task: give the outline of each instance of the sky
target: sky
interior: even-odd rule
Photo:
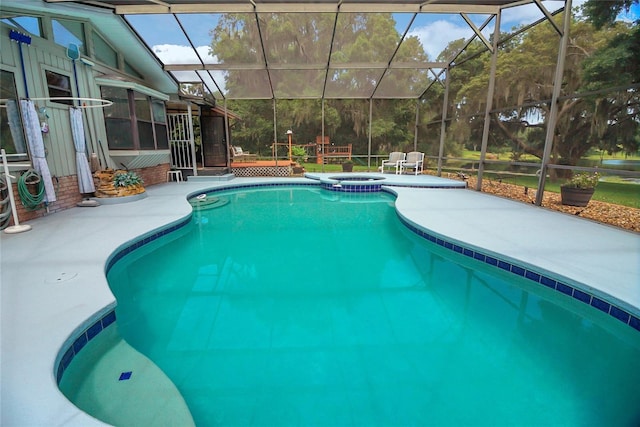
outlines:
[[[132,15],[127,18],[144,39],[149,43],[156,54],[163,62],[176,64],[199,62],[190,45],[189,41],[183,36],[179,26],[171,15]],[[467,39],[473,35],[473,31],[459,14],[421,14],[416,18],[407,34],[418,38],[433,62],[450,41],[462,38]],[[180,16],[181,22],[205,63],[216,63],[216,59],[208,55],[211,38],[210,32],[216,25],[220,15],[210,14],[185,14]],[[538,20],[544,16],[534,3],[503,10],[501,21],[501,31],[507,32],[518,26],[529,24]],[[404,33],[413,15],[409,13],[394,15],[397,30],[400,34]],[[561,8],[564,1],[543,1],[544,6],[551,12]],[[479,27],[487,19],[489,15],[470,15],[472,22]],[[640,8],[636,4],[628,16],[621,16],[621,19],[631,20],[636,19],[640,13]],[[494,26],[493,19],[482,32],[487,39],[491,36]],[[587,0],[573,0],[573,8],[579,7]]]
[[[431,60],[435,60],[438,56],[451,41],[462,38],[466,40],[473,35],[473,31],[460,15],[431,15],[422,22],[414,23],[409,34],[418,37]],[[501,18],[501,31],[508,32],[515,27],[532,23],[545,16],[535,4],[529,4],[503,10]],[[544,6],[551,12],[563,8],[563,1],[545,1]],[[495,28],[495,24],[492,20],[481,33],[489,39]],[[488,15],[476,15],[471,17],[472,22],[478,27],[487,19]],[[587,0],[573,0],[573,7],[580,6]]]

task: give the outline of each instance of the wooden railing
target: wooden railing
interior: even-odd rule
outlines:
[[[332,159],[347,159],[351,160],[352,154],[352,143],[345,146],[339,146],[324,144],[317,144],[317,163],[320,164],[325,163],[323,162],[331,163]]]

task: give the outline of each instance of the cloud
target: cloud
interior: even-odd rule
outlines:
[[[510,31],[514,26],[526,25],[530,24],[544,17],[542,11],[534,4],[529,4],[525,5],[504,9],[502,15],[502,20],[503,24],[501,25],[502,31]],[[564,7],[564,1],[551,0],[553,1],[543,2],[543,6],[551,13]],[[579,11],[582,6],[587,0],[572,0],[572,9],[574,14],[579,13]]]
[[[462,38],[466,40],[474,34],[472,29],[457,15],[450,15],[451,19],[439,19],[416,27],[416,23],[407,35],[418,37],[428,55],[430,60],[435,60],[451,41]],[[510,33],[514,27],[530,24],[544,17],[542,12],[534,3],[520,6],[504,9],[501,18],[501,31]],[[544,3],[546,10],[552,12],[562,7],[565,3],[561,1],[550,1]],[[487,40],[494,31],[494,20],[482,31]],[[477,16],[469,15],[477,27],[487,16]],[[587,0],[573,0],[573,7],[581,6]]]
[[[534,3],[520,6],[506,9],[504,9],[501,18],[502,23],[500,28],[504,32],[511,32],[515,26],[516,27],[524,25],[528,25],[544,17],[544,15],[540,9]],[[543,4],[547,10],[551,13],[563,6],[563,2],[547,2]],[[559,3],[556,6],[555,3]]]
[[[472,30],[465,24],[461,25],[445,20],[438,20],[424,26],[411,29],[408,35],[417,37],[420,41],[428,55],[430,60],[435,60],[437,57],[451,41],[463,38],[468,38],[473,34]]]
[[[153,51],[164,64],[198,64],[200,61],[194,51],[190,46],[186,46],[171,44],[162,44],[151,47]],[[218,63],[217,57],[209,55],[210,47],[208,46],[198,46],[196,49],[205,64],[209,64]]]
[[[459,15],[423,15],[425,19],[417,20],[409,31],[408,36],[415,36],[419,39],[428,55],[430,60],[435,60],[451,41],[462,38],[466,40],[473,35],[473,31]],[[501,20],[501,27],[503,32],[510,32],[513,27],[530,24],[544,16],[534,3],[520,6],[504,9]],[[199,59],[191,47],[177,44],[159,44],[152,47],[153,51],[164,64],[190,64],[199,63]],[[213,64],[219,62],[217,58],[209,55],[210,45],[197,46],[198,53],[206,64]],[[563,6],[564,1],[544,1],[545,8],[552,12]],[[470,15],[472,19],[478,27],[489,15]],[[493,31],[493,20],[482,32],[488,39]],[[224,74],[218,71],[213,73],[218,83],[224,82]],[[587,0],[573,0],[573,8],[581,6]],[[182,72],[177,74],[188,76],[190,80],[196,74],[192,72]]]

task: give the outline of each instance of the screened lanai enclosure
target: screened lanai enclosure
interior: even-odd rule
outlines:
[[[585,0],[548,1],[540,0],[449,0],[389,1],[329,0],[303,1],[240,0],[221,2],[190,0],[106,0],[73,2],[103,6],[124,17],[186,94],[200,96],[240,117],[224,130],[224,138],[263,158],[287,157],[286,138],[293,137],[293,144],[309,148],[322,141],[322,146],[306,153],[314,162],[323,151],[349,146],[352,158],[372,171],[392,151],[420,151],[426,153],[427,166],[438,173],[477,173],[477,189],[481,188],[483,177],[528,177],[537,180],[536,204],[540,204],[547,179],[561,179],[576,171],[596,171],[629,182],[640,178],[639,162],[627,161],[626,156],[638,152],[638,79],[623,66],[619,72],[603,67],[603,47],[637,30],[637,21],[621,19],[604,27],[594,26],[579,9]],[[331,156],[324,156],[319,163],[324,166]]]

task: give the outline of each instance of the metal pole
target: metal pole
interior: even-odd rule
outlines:
[[[540,174],[535,202],[536,206],[541,206],[542,203],[546,177],[556,127],[558,108],[558,99],[560,94],[563,76],[564,72],[565,60],[569,37],[569,31],[571,19],[571,12],[572,0],[566,0],[564,11],[564,21],[563,34],[560,40],[560,44],[556,69],[554,79],[554,84],[549,115],[546,132],[545,143]]]
[[[5,179],[7,185],[7,189],[14,222],[14,225],[5,228],[4,232],[8,234],[15,234],[31,230],[31,225],[20,225],[12,187],[11,179],[12,177],[9,172],[5,149],[1,149],[0,153],[1,153]]]
[[[190,101],[187,103],[188,111],[188,119],[187,121],[189,133],[192,158],[191,160],[192,164],[193,172],[194,176],[197,176],[197,160],[196,155],[194,134],[193,123],[192,110]],[[229,148],[227,145],[227,154],[229,152]],[[225,108],[226,111],[226,105]]]
[[[274,142],[275,148],[274,152],[275,160],[275,167],[277,171],[278,163],[278,154],[277,133],[277,128],[276,101],[274,97],[273,99],[273,114],[274,136]]]
[[[228,99],[224,98],[224,102],[225,116],[224,116],[226,147],[225,147],[227,154],[228,162],[227,166],[228,170],[228,172],[231,172],[231,160],[229,155],[231,147],[230,135],[229,130],[228,120],[227,105],[227,100]]]
[[[414,135],[414,151],[417,151],[418,130],[419,122],[419,111],[420,101],[419,98],[416,102],[416,114],[415,118]]]
[[[321,136],[320,153],[322,157],[322,161],[321,170],[324,174],[324,163],[325,165],[324,156],[324,151],[325,129],[325,99],[323,98],[321,103],[322,107],[322,117],[321,132]]]
[[[26,98],[29,99],[29,93],[26,74],[26,69],[24,61],[24,57],[23,53],[22,44],[30,45],[32,40],[30,36],[18,32],[14,30],[10,30],[9,35],[10,39],[15,41],[18,43],[20,56],[20,61],[22,72],[23,82],[25,90]]]
[[[491,63],[491,67],[485,114],[481,148],[481,152],[478,170],[476,189],[477,191],[481,191],[482,185],[482,178],[484,170],[484,165],[488,141],[491,117],[490,112],[492,108],[492,104],[495,86],[495,79],[497,62],[498,48],[498,44],[500,36],[500,32],[501,10],[496,15],[495,25],[493,39],[493,49]]]
[[[368,171],[370,171],[371,148],[372,146],[372,98],[370,98],[369,113],[369,121],[368,142]]]
[[[438,157],[437,176],[441,176],[442,172],[442,168],[444,153],[444,146],[446,138],[446,123],[448,111],[448,100],[450,83],[449,72],[447,67],[445,78],[445,91],[443,101],[441,128],[440,141]]]
[[[91,110],[99,110],[91,108],[89,109],[84,108],[83,113],[87,124],[86,131],[88,137],[88,141],[86,141],[87,155],[89,159],[91,153],[96,153],[97,149],[95,142],[97,138],[95,132],[94,121],[96,121],[96,113]],[[93,65],[92,61],[86,62],[80,61],[85,65],[82,69],[83,80],[82,93],[85,93],[94,98],[99,98],[102,96],[94,96],[95,94],[91,92],[92,87],[89,82],[90,78],[93,77],[93,72],[89,70]]]
[[[72,58],[72,65],[75,83],[77,95],[77,97],[80,97],[80,90],[79,86],[77,70],[76,65],[76,60]],[[78,100],[74,100],[74,107],[76,104],[81,107],[81,102]]]
[[[293,134],[292,130],[288,130],[287,132],[289,151],[289,159],[290,165],[292,162],[292,134]]]

